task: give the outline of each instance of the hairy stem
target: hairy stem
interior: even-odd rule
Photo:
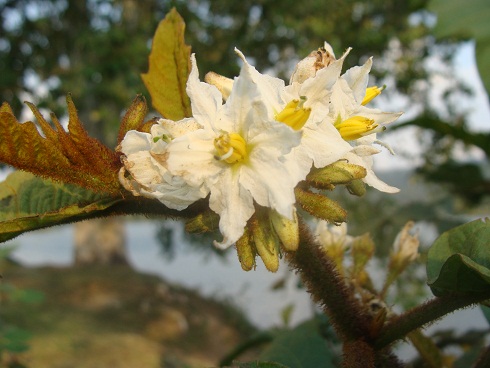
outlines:
[[[344,281],[335,268],[334,262],[326,255],[315,242],[307,226],[301,223],[300,230],[301,239],[298,251],[287,253],[286,257],[291,267],[298,271],[307,290],[311,295],[313,300],[319,304],[330,318],[330,321],[336,330],[340,338],[346,341],[370,340],[370,324],[371,318],[355,297],[353,292],[349,290]]]
[[[490,298],[490,291],[478,293],[458,293],[450,294],[435,298],[421,305],[416,307],[401,315],[394,318],[384,326],[376,340],[374,347],[380,349],[385,347],[397,340],[405,338],[408,333],[414,330],[425,326],[456,310],[464,308],[483,301]]]

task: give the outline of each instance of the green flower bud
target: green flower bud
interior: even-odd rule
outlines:
[[[368,261],[371,259],[374,254],[375,249],[375,245],[369,233],[364,234],[364,235],[354,238],[351,245],[351,253],[353,261],[352,269],[352,273],[353,277],[357,278],[357,275],[360,275]]]
[[[344,160],[340,160],[332,164],[319,169],[315,168],[311,170],[306,179],[312,186],[321,189],[333,189],[336,184],[347,184],[354,180],[364,178],[367,173],[365,168],[361,166],[348,163]]]
[[[347,213],[337,202],[325,196],[305,190],[300,188],[296,188],[295,191],[296,198],[298,202],[304,210],[316,217],[336,224],[339,224],[346,221]]]
[[[366,193],[366,189],[365,184],[362,180],[358,179],[356,179],[347,184],[346,186],[350,194],[358,196],[362,196]]]
[[[252,238],[250,229],[247,226],[244,233],[240,239],[235,244],[237,251],[238,256],[241,266],[243,270],[248,271],[255,268],[256,264],[255,261],[256,253],[254,243]]]
[[[266,213],[260,213],[263,211],[257,211],[255,216],[251,220],[251,227],[253,239],[257,253],[258,253],[268,270],[272,272],[277,272],[279,265],[279,241],[274,231],[272,231],[271,224]]]
[[[299,243],[299,232],[297,214],[295,209],[293,215],[293,220],[289,220],[289,219],[279,214],[275,210],[269,211],[269,215],[273,228],[275,231],[286,251],[296,251],[298,247]]]

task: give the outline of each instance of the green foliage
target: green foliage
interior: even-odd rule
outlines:
[[[6,283],[2,283],[0,286],[0,292],[8,295],[9,301],[13,302],[17,302],[29,304],[35,304],[43,302],[45,298],[44,294],[40,291],[28,289],[19,289],[10,284]]]
[[[305,322],[290,330],[286,330],[278,334],[269,346],[264,350],[260,356],[260,360],[267,361],[272,361],[284,364],[288,367],[295,368],[337,367],[333,362],[335,358],[331,350],[327,347],[327,343],[320,333],[320,327],[318,321],[314,319]]]
[[[480,292],[490,290],[490,254],[489,250],[490,244],[490,219],[477,220],[457,227],[442,234],[431,247],[428,254],[427,265],[428,282],[434,294],[438,296],[455,292]]]
[[[3,352],[16,353],[21,353],[29,349],[29,346],[27,342],[31,337],[31,333],[23,329],[13,326],[5,326],[0,323],[0,358]]]
[[[173,120],[178,120],[192,115],[190,105],[190,101],[186,93],[186,85],[190,68],[190,47],[185,45],[184,38],[185,23],[179,14],[173,9],[158,26],[154,36],[152,49],[149,58],[149,71],[141,76],[148,90],[152,97],[152,105],[163,117]]]
[[[29,348],[28,340],[32,337],[31,332],[11,324],[5,323],[2,318],[2,311],[0,308],[0,364],[4,363],[6,367],[23,367],[25,366],[16,361],[16,354],[26,352]],[[43,293],[37,290],[31,289],[20,289],[9,283],[0,282],[0,295],[2,304],[9,303],[38,304],[44,301],[45,297]],[[10,255],[13,247],[1,249],[0,256],[0,263]],[[8,358],[4,359],[5,355]]]
[[[16,171],[8,176],[6,180],[0,184],[0,241],[4,242],[24,232],[50,226],[91,217],[96,213],[106,209],[121,200],[102,193],[98,194],[86,189],[69,184],[63,184],[45,180],[28,173]]]
[[[429,10],[434,11],[437,15],[437,23],[434,32],[438,37],[454,37],[473,38],[476,43],[476,59],[481,78],[488,93],[490,93],[490,70],[488,67],[490,64],[490,24],[488,20],[490,19],[490,5],[487,0],[468,0],[463,2],[458,0],[430,0]]]

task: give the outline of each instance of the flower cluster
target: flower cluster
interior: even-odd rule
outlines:
[[[368,60],[364,65],[352,68],[342,74],[343,63],[350,48],[337,60],[329,44],[325,43],[324,47],[312,53],[298,64],[287,86],[283,80],[259,73],[246,59],[240,51],[236,50],[243,63],[239,76],[232,80],[210,72],[203,83],[200,79],[195,57],[191,56],[192,67],[186,90],[191,102],[193,116],[176,122],[162,118],[152,126],[150,133],[131,131],[127,133],[119,149],[124,155],[120,178],[121,183],[134,194],[157,199],[169,208],[181,210],[199,200],[209,196],[209,208],[219,216],[219,229],[223,238],[214,244],[222,249],[236,243],[243,268],[250,269],[254,264],[255,254],[259,254],[270,270],[276,269],[280,243],[287,250],[295,250],[299,244],[296,202],[318,217],[334,222],[343,222],[343,216],[320,194],[311,191],[303,183],[310,183],[314,188],[331,189],[336,184],[350,184],[361,181],[382,191],[393,193],[397,190],[378,179],[372,169],[372,156],[380,151],[372,143],[378,143],[375,134],[399,117],[400,113],[389,113],[366,107],[367,103],[382,91],[377,87],[367,87],[372,60]]]

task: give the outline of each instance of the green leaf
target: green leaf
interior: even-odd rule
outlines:
[[[291,368],[298,368],[335,367],[333,362],[334,356],[332,352],[328,349],[326,340],[320,334],[319,324],[317,320],[310,320],[303,323],[291,330],[287,330],[279,334],[268,347],[259,357],[261,361],[272,361],[284,364]]]
[[[123,199],[111,196],[106,193],[98,193],[70,184],[63,184],[43,179],[25,172],[15,171],[7,177],[5,181],[0,183],[0,242],[3,242],[28,231],[87,218],[94,217],[96,213],[106,209]]]
[[[475,39],[476,45],[476,59],[480,75],[488,94],[490,90],[490,58],[490,21],[490,3],[486,0],[468,0],[464,1],[456,0],[432,0],[429,5],[429,9],[437,14],[437,23],[434,32],[437,37],[448,37],[455,36]]]
[[[190,69],[190,47],[185,44],[184,38],[185,24],[183,20],[176,10],[172,9],[167,15],[164,20],[160,22],[153,39],[152,49],[149,58],[149,68],[148,73],[142,74],[141,76],[152,98],[152,105],[163,117],[173,120],[179,120],[185,117],[191,116],[191,110],[190,101],[186,93],[186,85]]]
[[[4,329],[0,329],[0,353],[3,349],[12,353],[20,353],[25,351],[29,349],[27,342],[31,337],[31,333],[25,330],[18,328],[14,326],[9,326]]]
[[[450,230],[444,233],[437,239],[428,252],[427,271],[429,285],[436,296],[454,292],[480,292],[490,290],[490,219],[473,221]]]

